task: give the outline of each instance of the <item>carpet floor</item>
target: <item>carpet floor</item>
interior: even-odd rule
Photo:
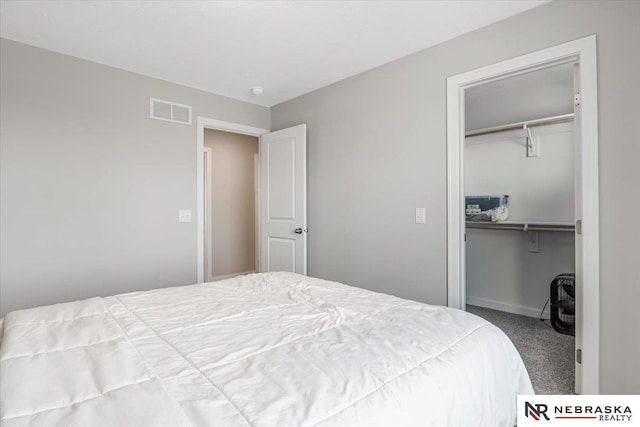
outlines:
[[[475,306],[467,305],[467,311],[485,319],[499,328],[511,339],[521,356],[529,374],[536,394],[574,394],[574,337],[556,332],[550,325],[548,321],[544,323],[538,319]]]

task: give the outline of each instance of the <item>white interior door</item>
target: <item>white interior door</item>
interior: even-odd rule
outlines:
[[[574,327],[575,333],[575,346],[576,352],[574,360],[575,366],[575,391],[578,395],[582,393],[582,360],[583,337],[582,333],[583,321],[584,284],[583,279],[583,238],[581,229],[582,223],[582,163],[581,122],[580,93],[580,71],[579,62],[574,65],[574,94],[576,94],[574,105],[574,148],[575,180],[574,184],[575,192],[575,217],[576,221],[575,244],[575,323]]]
[[[306,275],[307,269],[306,169],[306,124],[296,126],[260,136],[260,272],[279,271],[288,271]]]

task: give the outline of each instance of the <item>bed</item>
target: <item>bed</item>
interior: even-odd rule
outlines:
[[[514,426],[517,394],[534,394],[527,372],[514,346],[501,331],[483,319],[458,310],[422,304],[337,283],[290,273],[261,273],[211,283],[137,292],[12,312],[5,316],[0,356],[2,426],[343,426]]]

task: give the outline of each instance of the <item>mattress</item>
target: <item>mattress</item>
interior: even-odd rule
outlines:
[[[479,317],[451,308],[427,305],[324,280],[288,273],[261,273],[211,283],[138,292],[12,312],[5,316],[0,354],[1,395],[0,416],[3,426],[59,425],[84,426],[514,426],[517,394],[533,394],[529,377],[517,351],[502,331]]]

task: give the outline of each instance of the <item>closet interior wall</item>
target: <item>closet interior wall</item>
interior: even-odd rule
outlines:
[[[574,224],[574,143],[573,122],[536,127],[532,132],[538,146],[538,156],[527,157],[527,132],[523,130],[499,132],[467,138],[465,145],[465,195],[470,196],[509,194],[509,222]],[[549,296],[549,285],[557,274],[575,272],[575,244],[574,233],[565,231],[541,231],[534,235],[528,232],[512,230],[478,229],[468,227],[466,231],[466,301],[470,304],[538,318]],[[471,89],[466,101],[466,127],[468,131],[572,113],[572,83],[573,73],[571,63],[551,69],[492,83]],[[537,249],[531,242],[537,237]]]

